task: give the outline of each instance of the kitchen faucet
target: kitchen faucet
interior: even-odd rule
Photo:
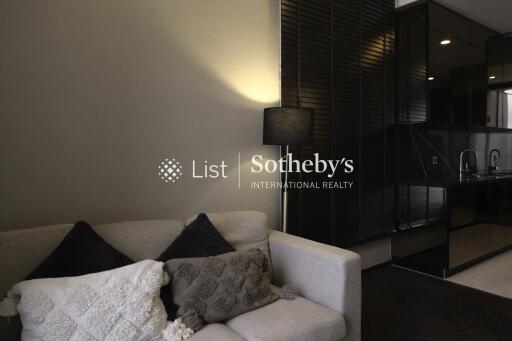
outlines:
[[[474,149],[473,149],[468,148],[461,151],[460,156],[459,170],[461,178],[463,173],[469,173],[469,166],[468,162],[465,162],[463,168],[463,158],[465,153],[471,153],[474,155],[475,165],[475,170],[477,170],[477,157],[476,153]]]
[[[496,149],[492,149],[489,154],[489,164],[488,169],[489,173],[493,173],[491,172],[498,170],[497,160],[501,157],[501,154],[500,150]],[[493,166],[493,162],[494,160],[494,164]]]

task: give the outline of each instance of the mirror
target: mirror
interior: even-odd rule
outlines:
[[[487,44],[487,57],[488,61],[487,74],[488,79],[487,96],[487,126],[491,127],[512,129],[512,34],[506,34],[488,39]]]

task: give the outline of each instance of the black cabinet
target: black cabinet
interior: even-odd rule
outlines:
[[[494,224],[501,225],[512,226],[512,181],[507,183],[498,183],[490,187],[490,198],[488,203],[489,207],[489,221]],[[512,237],[512,233],[510,236]]]
[[[488,38],[493,36],[497,33],[486,28],[432,1],[408,7],[398,13],[397,28],[398,34],[417,36],[416,41],[400,45],[400,39],[398,43],[397,63],[399,70],[398,79],[403,82],[406,76],[408,84],[415,84],[414,93],[398,88],[398,103],[407,103],[410,110],[419,104],[418,98],[422,98],[421,91],[427,96],[423,114],[416,112],[416,117],[424,117],[423,120],[436,124],[454,126],[468,130],[474,127],[483,127],[487,125],[487,83],[486,42]],[[401,115],[401,122],[417,122],[418,120],[405,118]],[[405,68],[409,68],[408,73],[399,72]]]
[[[457,167],[456,154],[467,147],[468,132],[478,127],[485,127],[487,122],[487,79],[486,42],[488,38],[496,33],[432,1],[425,1],[398,9],[396,21],[397,29],[397,86],[398,122],[405,127],[410,123],[424,123],[424,127],[433,127],[444,132],[452,130],[465,134],[463,144],[452,149],[453,143],[444,150],[453,164],[453,169]],[[431,207],[443,205],[438,196],[431,198],[431,193],[438,193],[437,189],[427,186],[417,186],[401,185],[397,191],[399,200],[398,225],[401,227],[415,225],[432,220]],[[407,146],[412,152],[403,152],[403,139],[397,141],[397,157],[399,166],[411,162],[415,163],[416,169],[421,172],[422,167],[434,167],[436,170],[442,168],[435,165],[430,157],[426,159],[423,166],[418,163],[417,153],[414,149],[414,144]],[[397,180],[415,175],[398,167]],[[441,136],[437,136],[441,141],[435,145],[441,150],[446,144]],[[406,129],[405,134],[410,135],[410,130]]]
[[[443,75],[437,77],[433,80],[429,82],[430,116],[430,121],[433,123],[450,124],[460,128],[466,128],[469,130],[475,127],[481,127],[486,126],[486,103],[487,99],[486,88],[486,65],[482,63],[457,66],[451,69],[446,82],[448,86],[441,84],[436,84],[436,82],[442,83]],[[475,56],[481,55],[483,50],[473,51]],[[470,48],[466,48],[468,53],[472,52]]]
[[[436,276],[445,277],[465,269],[488,258],[512,248],[512,181],[508,180],[484,181],[467,185],[449,185],[442,189],[446,197],[445,219],[444,220],[398,232],[392,235],[392,256],[395,264]]]
[[[487,43],[487,53],[488,63],[487,76],[488,88],[486,124],[488,127],[512,129],[512,34],[508,34],[490,38]]]
[[[512,223],[511,214],[512,204],[511,200],[512,190],[512,181],[496,181],[483,185],[452,189],[448,192],[450,197],[449,206],[450,217],[449,226],[449,258],[448,267],[450,272],[456,272],[492,255],[508,249],[512,243]]]
[[[433,123],[447,124],[468,128],[486,125],[487,117],[487,71],[485,46],[487,38],[496,33],[438,4],[432,2],[428,4],[429,16],[428,71],[428,78],[427,87],[429,102],[429,120]]]

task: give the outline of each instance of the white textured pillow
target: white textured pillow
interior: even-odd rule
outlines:
[[[159,297],[160,287],[169,281],[163,270],[164,263],[151,260],[145,260],[134,264],[112,270],[75,277],[37,279],[20,282],[13,287],[8,296],[19,299],[17,307],[23,325],[22,340],[49,340],[53,341],[66,340],[80,341],[109,340],[116,341],[155,340],[162,337],[162,331],[167,324],[165,309]]]

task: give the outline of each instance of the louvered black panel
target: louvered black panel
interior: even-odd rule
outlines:
[[[299,36],[298,19],[298,12],[299,10],[297,0],[281,0],[281,26],[282,32],[287,32],[281,38],[281,100],[283,105],[294,106],[298,105],[298,78],[299,70],[298,66],[299,60],[299,56],[298,52],[299,46],[298,34]]]
[[[391,66],[389,62],[394,51],[390,50],[388,39],[394,39],[393,35],[389,35],[394,29],[388,18],[393,14],[392,2],[368,0],[360,0],[361,18],[360,26],[361,34],[361,50],[360,61],[361,83],[361,147],[361,165],[362,175],[359,183],[362,188],[361,226],[363,239],[378,235],[392,226],[393,206],[389,204],[390,188],[387,184],[386,164],[389,159],[386,153],[386,132],[388,127],[393,124],[393,104],[394,96],[388,97],[393,86],[392,73],[387,72]]]
[[[360,115],[359,30],[359,5],[357,1],[345,0],[333,2],[333,54],[335,63],[333,65],[333,119],[332,123],[333,141],[333,158],[345,158],[353,159],[356,165],[360,165],[360,142],[359,138],[361,125]],[[360,202],[361,200],[359,186],[350,191],[333,191],[332,206],[338,210],[333,213],[332,230],[334,241],[341,243],[350,243],[362,233],[359,222]],[[339,174],[337,180],[345,179],[358,184],[360,175],[358,166],[357,171],[349,175]]]
[[[429,187],[429,192],[428,203],[429,201],[428,210],[428,218],[429,222],[439,221],[444,219],[445,211],[445,201],[446,203],[445,194],[445,189],[437,187]]]
[[[395,41],[393,0],[282,0],[282,105],[300,105],[314,110],[314,144],[293,149],[294,155],[306,160],[318,152],[322,158],[331,159],[349,158],[355,161],[356,171],[348,175],[338,172],[335,180],[355,182],[353,190],[292,190],[289,195],[288,227],[291,232],[313,239],[337,245],[351,244],[384,234],[393,229],[394,205],[394,188],[388,185],[386,136],[388,127],[394,123],[394,55]],[[330,180],[313,173],[292,176],[292,180],[311,181]]]
[[[424,223],[428,217],[428,187],[424,186],[409,186],[409,211],[408,216],[410,225],[415,225]]]
[[[427,118],[427,61],[428,55],[427,51],[428,41],[427,3],[413,7],[407,11],[399,12],[397,16],[397,29],[396,33],[397,51],[397,89],[398,107],[400,123],[413,122],[424,122]]]
[[[322,158],[329,158],[330,149],[331,87],[330,62],[331,64],[330,43],[331,22],[330,17],[330,0],[300,1],[294,1],[282,0],[282,16],[286,16],[286,25],[282,25],[282,105],[299,106],[313,109],[314,113],[313,140],[313,145],[290,149],[294,156],[302,160],[312,158],[314,153],[319,153]],[[318,229],[319,226],[330,226],[330,215],[331,209],[329,192],[310,189],[289,191],[289,203],[288,224],[290,232],[310,238],[329,243],[331,237],[330,229]],[[290,174],[289,181],[323,181],[310,174]]]
[[[301,159],[311,159],[314,153],[319,153],[321,158],[329,159],[330,155],[331,88],[331,0],[302,0],[301,5],[300,20],[300,35],[301,47],[299,51],[301,57],[300,70],[300,106],[313,109],[314,114],[313,135],[313,146],[302,146],[301,151]],[[331,232],[329,228],[331,212],[330,197],[329,191],[313,189],[303,189],[301,195],[302,218],[299,227],[302,236],[324,242],[330,242]],[[302,181],[322,181],[325,179],[314,173],[302,175]],[[324,225],[328,228],[319,228]]]

